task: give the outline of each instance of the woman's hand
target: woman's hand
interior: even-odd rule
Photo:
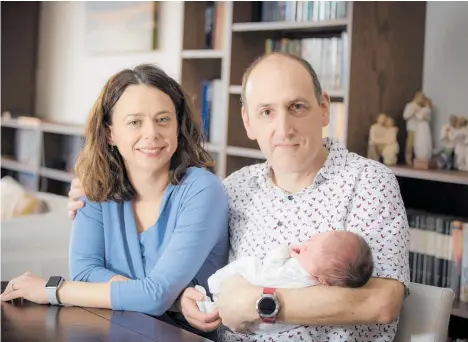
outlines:
[[[86,195],[85,194],[80,181],[78,178],[74,178],[71,183],[71,185],[70,190],[68,195],[70,200],[67,205],[69,218],[73,219],[75,217],[77,210],[78,210],[84,206],[84,202],[82,201],[78,201],[78,197],[79,198]]]
[[[213,312],[207,313],[201,312],[198,308],[196,301],[200,301],[204,299],[203,293],[198,292],[195,288],[190,287],[185,290],[180,298],[180,304],[182,313],[191,326],[201,331],[207,332],[214,331],[217,327],[221,325],[221,320],[218,311],[214,310]]]
[[[39,304],[47,304],[49,303],[45,286],[46,284],[46,280],[40,277],[33,275],[28,272],[10,281],[1,296],[1,301],[7,301],[12,300],[18,298],[23,298],[29,301]]]

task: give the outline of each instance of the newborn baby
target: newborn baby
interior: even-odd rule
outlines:
[[[263,287],[282,288],[298,288],[312,286],[318,284],[356,288],[365,285],[372,275],[373,271],[373,262],[371,249],[363,238],[358,235],[342,230],[337,231],[329,231],[316,234],[307,241],[301,244],[290,246],[285,245],[273,250],[265,256],[263,263],[258,257],[248,257],[240,258],[219,270],[208,279],[209,290],[213,296],[214,302],[211,301],[203,287],[197,286],[195,288],[205,295],[205,300],[197,303],[200,311],[209,312],[215,308],[216,298],[220,291],[220,286],[223,280],[230,276],[239,275],[243,277],[252,284]],[[274,333],[289,330],[296,326],[279,323],[271,324],[260,322],[251,328],[251,333]]]

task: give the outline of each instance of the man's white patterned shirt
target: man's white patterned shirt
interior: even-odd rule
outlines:
[[[314,184],[295,194],[290,194],[275,186],[271,181],[269,166],[265,163],[245,167],[228,176],[224,182],[229,199],[230,211],[229,215],[230,245],[229,262],[245,256],[258,256],[262,258],[271,250],[281,244],[295,244],[307,240],[314,234],[334,229],[344,229],[362,235],[372,248],[375,269],[373,276],[397,279],[405,285],[407,294],[407,285],[409,281],[409,231],[406,213],[396,177],[385,165],[350,152],[336,140],[327,138],[322,143],[329,152],[327,160],[317,175]],[[282,333],[271,335],[251,335],[234,333],[220,327],[219,336],[220,341],[314,341],[354,341],[359,342],[392,341],[396,331],[398,320],[388,324],[378,324],[351,326],[302,326]]]

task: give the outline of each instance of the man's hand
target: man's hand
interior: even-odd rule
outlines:
[[[195,288],[189,287],[183,293],[180,300],[181,311],[185,318],[191,326],[201,331],[207,332],[216,330],[217,327],[221,325],[221,320],[219,316],[218,310],[208,313],[201,312],[198,308],[196,301],[200,301],[204,299],[203,293],[198,292]]]
[[[79,198],[86,195],[85,194],[80,181],[78,178],[74,178],[71,183],[71,187],[68,195],[70,200],[67,205],[69,218],[73,219],[75,217],[77,210],[78,210],[84,206],[84,202],[82,201],[78,201],[78,197]]]
[[[221,285],[221,291],[217,301],[217,305],[222,322],[226,326],[235,332],[246,332],[251,324],[257,320],[259,320],[259,316],[256,310],[256,302],[260,297],[262,293],[262,289],[247,282],[243,277],[237,276],[233,276],[223,281]]]

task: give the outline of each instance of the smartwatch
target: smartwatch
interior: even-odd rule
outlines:
[[[257,300],[256,305],[257,312],[264,323],[275,323],[276,319],[280,309],[280,304],[275,294],[275,288],[264,288],[263,291],[262,296]]]
[[[62,284],[64,280],[64,278],[60,276],[51,276],[47,282],[45,286],[49,303],[53,305],[61,305],[61,304],[57,297],[57,291],[60,287]]]

